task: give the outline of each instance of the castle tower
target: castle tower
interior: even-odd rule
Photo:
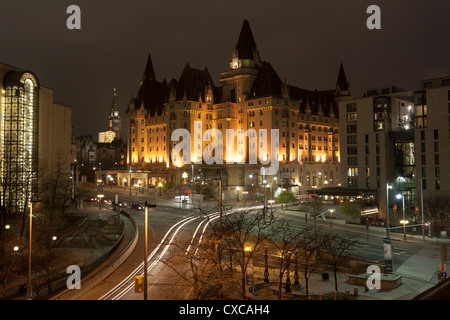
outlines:
[[[119,108],[117,102],[117,91],[118,90],[114,89],[113,101],[112,104],[109,119],[109,130],[115,132],[115,138],[120,140],[121,136],[121,119],[119,113]]]

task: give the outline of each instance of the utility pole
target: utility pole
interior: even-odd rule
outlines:
[[[424,219],[423,202],[423,181],[424,180],[420,179],[421,193],[421,216],[422,230],[422,234],[424,243],[425,245],[425,236],[424,223]]]
[[[222,237],[223,227],[223,214],[222,195],[222,179],[220,179],[219,182],[219,197],[218,206],[220,210],[220,224],[219,229],[220,227],[219,233],[220,237]],[[219,268],[221,272],[222,270],[222,266],[221,262],[222,258],[221,243],[221,238],[218,244],[219,248],[218,248]]]
[[[147,298],[148,290],[147,269],[147,265],[148,241],[148,205],[146,201],[145,203],[145,229],[144,256],[144,299],[146,302]]]

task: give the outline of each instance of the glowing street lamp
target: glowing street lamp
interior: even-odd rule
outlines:
[[[246,205],[246,202],[248,191],[244,191],[242,192],[244,199],[244,205]]]
[[[335,209],[329,209],[330,215],[330,227],[332,227],[332,215],[335,211]]]
[[[400,221],[400,223],[402,223],[404,227],[404,240],[406,240],[406,224],[409,223],[406,219],[405,214],[405,197],[403,195],[399,194],[397,194],[396,197],[398,199],[402,199],[402,204],[403,220]]]
[[[404,235],[404,240],[406,240],[406,224],[409,224],[409,221],[407,220],[403,220],[403,218],[400,222],[402,225],[403,223]]]
[[[98,196],[99,200],[99,209],[101,209],[102,205],[102,200],[104,197],[104,195],[103,194],[99,194]]]
[[[238,186],[236,187],[237,195],[237,203],[239,200],[239,195],[240,187]]]

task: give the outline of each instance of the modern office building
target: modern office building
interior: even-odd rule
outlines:
[[[346,180],[343,185],[351,188],[376,191],[378,207],[378,217],[386,219],[388,207],[391,213],[402,213],[404,208],[406,215],[411,219],[417,219],[422,196],[426,199],[433,196],[450,196],[450,187],[446,182],[450,178],[448,170],[441,170],[443,159],[449,159],[450,117],[450,77],[421,81],[421,90],[407,91],[391,86],[368,90],[364,97],[348,100],[340,103],[341,163],[341,171]],[[388,183],[392,188],[387,193]]]
[[[71,117],[71,108],[53,102],[53,90],[42,86],[36,74],[31,71],[27,71],[0,63],[0,92],[1,110],[0,134],[1,174],[0,172],[2,199],[3,203],[14,211],[22,211],[26,209],[30,201],[38,198],[37,190],[39,175],[38,169],[40,165],[45,164],[50,173],[56,160],[65,160],[67,164],[67,172],[70,173],[72,128]]]
[[[350,86],[341,63],[336,87],[329,90],[307,90],[288,84],[280,78],[270,63],[262,60],[248,21],[244,22],[227,70],[221,73],[220,86],[216,86],[207,68],[196,69],[187,64],[178,80],[173,79],[169,82],[156,80],[152,61],[149,55],[138,95],[130,100],[127,111],[128,123],[128,164],[134,166],[139,172],[139,178],[145,186],[154,184],[161,179],[180,184],[183,171],[189,175],[187,182],[196,179],[209,180],[222,179],[224,187],[232,190],[239,186],[243,189],[261,186],[264,178],[260,173],[261,163],[276,156],[280,164],[278,174],[266,178],[273,188],[290,187],[298,191],[304,186],[304,191],[309,187],[337,186],[340,182],[339,171],[339,117],[338,102],[350,98]],[[172,151],[178,142],[171,141],[172,133],[179,128],[187,129],[191,134],[191,152],[172,159]],[[212,149],[211,137],[214,133],[215,129],[223,136],[223,154],[216,157],[219,163],[206,165],[204,155]],[[278,155],[272,154],[271,129],[279,129]],[[237,136],[232,145],[226,142],[227,130],[233,130]],[[256,150],[257,164],[250,164],[252,150]],[[266,144],[262,143],[260,129],[267,130]],[[202,164],[191,165],[200,160]]]

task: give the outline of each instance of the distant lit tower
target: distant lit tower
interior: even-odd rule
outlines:
[[[103,132],[99,132],[98,139],[99,143],[111,143],[116,139],[120,140],[121,134],[121,119],[119,115],[119,109],[117,103],[117,91],[115,88],[114,91],[113,100],[108,120],[108,130]]]
[[[117,102],[117,91],[118,90],[114,89],[113,101],[109,118],[109,130],[115,132],[115,137],[116,139],[120,139],[121,135],[121,119],[119,113],[119,108]]]

